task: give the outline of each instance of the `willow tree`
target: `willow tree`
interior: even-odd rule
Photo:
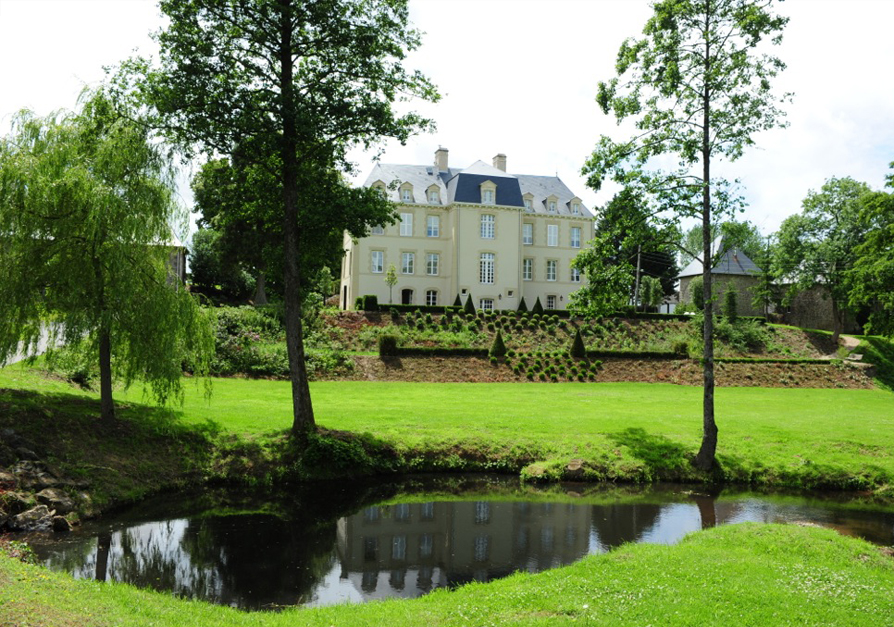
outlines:
[[[699,468],[710,470],[715,464],[717,429],[714,414],[713,303],[711,278],[712,256],[712,222],[715,212],[732,209],[739,201],[726,183],[712,176],[712,164],[719,160],[737,160],[759,131],[782,125],[783,114],[778,105],[789,96],[775,97],[770,82],[785,65],[765,50],[768,44],[778,44],[787,19],[772,13],[773,0],[664,0],[653,4],[654,13],[645,26],[642,38],[625,40],[617,56],[617,78],[599,84],[597,101],[604,113],[613,113],[618,122],[631,119],[637,131],[633,137],[620,143],[604,135],[582,170],[596,191],[608,177],[653,199],[660,212],[654,219],[665,222],[698,217],[702,226],[702,262],[705,299],[703,373],[704,391],[702,444],[695,461]],[[676,163],[671,170],[662,170],[657,164]]]
[[[113,373],[127,385],[138,379],[148,383],[160,403],[180,395],[184,361],[202,371],[214,349],[210,322],[170,269],[172,225],[181,213],[175,200],[174,180],[167,155],[135,119],[134,111],[122,111],[103,91],[84,94],[82,111],[39,118],[26,111],[15,116],[11,133],[0,141],[0,321],[0,364],[21,347],[36,349],[43,333],[50,333],[50,347],[62,343],[97,363],[100,375],[101,413],[104,418],[114,418]]]
[[[264,166],[271,165],[279,189],[286,337],[293,401],[293,435],[301,440],[316,427],[305,366],[301,315],[302,251],[334,228],[346,228],[332,207],[318,204],[317,186],[334,170],[348,168],[347,151],[358,144],[367,147],[387,136],[403,140],[432,124],[415,113],[398,113],[393,103],[410,98],[436,100],[439,94],[422,74],[407,71],[402,64],[407,52],[419,46],[420,34],[408,24],[407,0],[244,0],[232,3],[215,0],[161,0],[160,5],[170,24],[156,36],[160,47],[160,68],[139,60],[129,65],[144,74],[139,95],[159,112],[168,136],[216,155],[233,155],[238,147],[241,159]],[[363,237],[382,217],[374,214],[350,233]]]

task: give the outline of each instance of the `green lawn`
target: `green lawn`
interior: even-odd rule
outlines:
[[[0,556],[0,624],[72,626],[183,625],[198,626],[363,625],[546,625],[569,624],[624,626],[674,625],[864,625],[874,627],[894,624],[894,560],[866,542],[841,536],[828,529],[788,526],[747,524],[726,526],[692,534],[676,546],[626,545],[605,555],[590,556],[570,566],[533,575],[519,574],[487,584],[471,584],[454,591],[440,590],[418,600],[377,602],[319,609],[289,609],[279,613],[248,613],[203,603],[180,601],[168,594],[141,591],[126,585],[79,580]]]

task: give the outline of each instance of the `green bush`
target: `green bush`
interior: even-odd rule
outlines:
[[[378,342],[379,357],[396,356],[397,354],[398,337],[395,335],[387,334],[379,335]]]
[[[544,313],[544,309],[538,296],[536,300],[534,305],[531,310],[535,316],[540,315]]]
[[[379,310],[379,307],[376,295],[364,295],[362,298],[362,309],[365,311],[369,311],[374,312]]]
[[[528,310],[524,297],[523,296],[520,300],[517,310],[519,312],[527,312]]]
[[[732,284],[728,284],[724,297],[724,314],[727,320],[731,324],[735,324],[738,318],[737,303],[737,293]]]
[[[469,294],[465,303],[463,309],[465,313],[471,315],[475,315],[476,311],[473,303],[471,294]]]
[[[507,351],[502,335],[501,331],[497,331],[496,335],[491,348],[490,353],[491,357],[502,357],[506,355]]]

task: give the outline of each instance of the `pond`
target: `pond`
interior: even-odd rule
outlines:
[[[894,512],[831,496],[740,493],[706,494],[698,487],[672,486],[629,487],[565,484],[541,490],[519,486],[517,479],[486,477],[451,477],[447,478],[414,478],[375,484],[327,485],[262,495],[214,491],[179,496],[163,495],[122,513],[84,524],[67,536],[32,535],[27,538],[42,562],[51,569],[72,573],[75,577],[120,581],[250,610],[272,609],[299,604],[315,606],[389,598],[413,598],[440,587],[451,587],[472,581],[487,581],[519,571],[535,572],[572,563],[586,555],[605,552],[626,542],[674,543],[690,532],[713,526],[747,521],[815,523],[883,545],[894,545]]]

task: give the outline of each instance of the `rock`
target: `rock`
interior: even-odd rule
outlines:
[[[68,520],[63,516],[56,515],[52,519],[52,528],[54,532],[59,533],[66,533],[71,531],[72,527]]]
[[[13,516],[29,509],[34,506],[34,501],[30,496],[15,492],[7,492],[2,496],[3,506],[9,516]]]
[[[37,461],[39,460],[39,456],[35,452],[30,449],[23,446],[18,446],[15,450],[18,455],[20,459],[26,460]]]
[[[15,516],[8,522],[8,526],[15,531],[37,531],[49,529],[52,524],[52,519],[55,513],[45,505],[39,505]]]
[[[59,514],[64,515],[71,512],[75,509],[75,504],[74,500],[61,490],[57,488],[46,488],[35,495],[38,502],[55,510]]]
[[[4,487],[7,489],[14,487],[17,483],[15,475],[9,472],[0,469],[0,487]]]

